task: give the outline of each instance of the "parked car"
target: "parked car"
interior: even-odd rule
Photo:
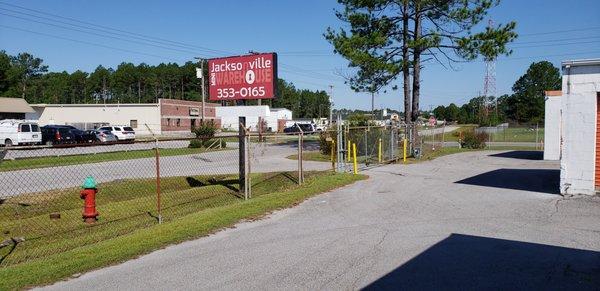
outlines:
[[[88,132],[89,131],[84,131],[76,128],[76,127],[68,125],[65,125],[65,127],[69,128],[75,139],[75,142],[80,143],[90,143],[95,141],[96,139],[96,135]]]
[[[93,140],[104,143],[111,142],[116,142],[117,140],[116,136],[109,131],[103,130],[89,130],[85,132],[90,135],[93,135],[95,139]]]
[[[306,134],[312,134],[316,132],[316,128],[315,128],[314,124],[306,123],[294,123],[293,125],[284,129],[284,133],[298,133],[301,131]]]
[[[42,135],[40,132],[40,128],[38,124],[32,121],[20,120],[8,119],[6,120],[0,120],[0,145],[9,146],[17,145],[38,144],[42,143]]]
[[[135,131],[129,126],[105,126],[98,129],[104,131],[109,131],[113,134],[114,134],[118,141],[119,140],[135,140]]]
[[[78,140],[76,133],[73,129],[75,127],[63,125],[47,125],[42,127],[41,126],[42,139],[42,143],[49,145],[56,144],[61,144],[76,143]]]

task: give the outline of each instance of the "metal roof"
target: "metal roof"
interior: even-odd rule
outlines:
[[[588,59],[574,60],[570,60],[564,61],[560,64],[562,64],[562,67],[571,66],[585,66],[596,65],[600,65],[600,58],[595,58],[597,59]]]
[[[7,113],[31,113],[35,112],[33,108],[28,104],[26,100],[22,98],[18,98],[0,97],[0,112]]]

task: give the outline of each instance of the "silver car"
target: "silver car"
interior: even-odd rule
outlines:
[[[117,137],[110,131],[106,130],[92,130],[89,132],[95,134],[97,142],[98,141],[104,143],[111,142],[115,142],[117,141]]]

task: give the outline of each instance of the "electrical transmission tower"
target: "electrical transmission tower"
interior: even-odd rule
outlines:
[[[486,58],[485,62],[486,66],[486,73],[484,79],[483,98],[484,96],[484,108],[485,116],[488,117],[489,115],[489,110],[492,105],[492,99],[496,97],[496,63],[494,58],[490,59]],[[490,19],[488,22],[488,27],[491,28],[493,27],[493,20]],[[495,106],[497,111],[497,100]]]

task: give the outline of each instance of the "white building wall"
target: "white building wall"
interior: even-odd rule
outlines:
[[[563,63],[563,91],[562,104],[563,142],[561,162],[560,189],[562,194],[595,194],[594,184],[596,151],[595,147],[596,135],[596,121],[597,95],[600,90],[600,65],[586,66],[572,66],[568,69]]]
[[[544,129],[544,160],[560,160],[560,149],[561,113],[561,97],[557,96],[547,96],[545,102],[545,113],[544,118],[545,122]]]
[[[256,130],[258,122],[258,117],[266,117],[270,115],[269,107],[265,105],[266,106],[226,106],[216,107],[216,117],[221,119],[221,125],[222,129],[226,130],[230,130],[237,131],[239,128],[239,116],[246,116],[246,127],[250,127],[251,130]]]
[[[105,105],[101,104],[82,104],[80,105],[32,105],[36,113],[31,114],[31,118],[36,118],[41,126],[51,124],[63,125],[66,124],[97,123],[107,123],[113,125],[130,125],[130,120],[137,120],[138,127],[134,129],[137,134],[145,135],[150,133],[144,124],[147,124],[155,134],[161,134],[160,117],[160,112],[158,104],[109,104]]]
[[[271,110],[267,105],[262,105],[260,106],[226,106],[216,107],[216,117],[221,119],[221,127],[225,130],[237,131],[239,127],[239,116],[246,116],[246,126],[253,130],[257,130],[257,128],[259,117],[263,118],[267,123],[267,128],[271,128],[273,131],[277,131],[277,119],[292,119],[292,111],[285,109],[281,109]]]

